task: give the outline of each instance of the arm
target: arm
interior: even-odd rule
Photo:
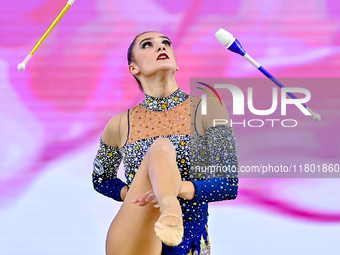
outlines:
[[[194,198],[195,194],[195,187],[193,182],[189,181],[182,181],[182,186],[181,191],[180,191],[178,196],[185,199],[190,200],[192,200]]]
[[[99,148],[93,164],[93,168],[92,179],[94,189],[100,193],[113,199],[117,201],[123,201],[126,195],[127,191],[127,184],[118,178],[117,177],[117,173],[120,164],[122,160],[122,156],[118,148],[120,140],[120,126],[121,114],[112,118],[109,122],[105,128],[101,139]]]
[[[235,138],[231,127],[227,126],[218,126],[207,129],[207,138],[208,154],[212,156],[208,162],[208,166],[212,168],[206,168],[207,173],[203,180],[192,180],[195,187],[195,197],[191,200],[198,201],[210,202],[236,199],[238,192],[238,157],[235,142]]]
[[[238,157],[236,148],[235,137],[232,128],[227,125],[216,125],[214,128],[214,119],[223,119],[229,122],[229,117],[226,109],[224,105],[215,105],[214,102],[207,100],[207,115],[202,115],[202,125],[205,132],[205,143],[206,147],[205,152],[207,158],[205,172],[203,177],[192,181],[194,188],[192,201],[200,201],[209,202],[236,199],[238,192]],[[219,165],[222,171],[218,169]]]

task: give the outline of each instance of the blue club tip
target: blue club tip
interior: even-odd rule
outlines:
[[[242,56],[244,56],[246,53],[243,48],[239,41],[236,38],[235,40],[228,48],[229,50]]]

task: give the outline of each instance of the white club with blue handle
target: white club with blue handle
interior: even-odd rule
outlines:
[[[281,88],[285,88],[281,83],[250,56],[245,52],[240,43],[232,34],[225,30],[221,28],[216,32],[215,36],[222,45],[226,46],[229,50],[242,56],[246,59],[254,66],[259,70],[279,87]],[[314,120],[316,121],[320,121],[321,119],[321,115],[316,113],[313,111],[306,105],[302,103],[302,104],[306,109],[312,115]],[[296,99],[298,98],[292,93],[287,93],[291,98]]]

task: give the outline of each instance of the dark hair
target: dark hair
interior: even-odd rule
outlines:
[[[138,37],[146,33],[153,32],[151,31],[146,31],[148,32],[144,32],[136,36],[129,47],[127,53],[127,57],[128,65],[130,65],[134,60],[133,47],[134,49],[135,42]],[[144,92],[142,85],[139,79],[134,75],[133,75],[136,80],[138,84],[139,89],[143,92]]]

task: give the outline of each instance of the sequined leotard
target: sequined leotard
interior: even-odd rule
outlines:
[[[94,162],[93,183],[95,190],[118,201],[122,201],[120,195],[121,189],[126,185],[130,186],[137,171],[148,149],[158,137],[166,137],[171,141],[176,149],[177,163],[183,181],[192,181],[195,187],[195,194],[193,200],[179,199],[183,214],[184,235],[182,243],[175,247],[169,248],[181,255],[201,255],[210,254],[210,245],[208,235],[208,202],[236,199],[238,189],[238,178],[217,177],[213,178],[202,178],[192,172],[192,155],[190,151],[190,140],[193,135],[200,137],[197,132],[190,109],[196,109],[199,104],[199,98],[190,96],[180,89],[178,89],[168,97],[158,98],[146,95],[142,103],[133,108],[128,110],[128,118],[129,128],[128,137],[125,144],[120,150],[112,147],[100,141],[100,147]],[[211,127],[206,130],[207,148],[218,161],[236,167],[238,162],[233,130],[228,126]],[[124,165],[127,184],[117,178],[117,171],[122,160]]]

